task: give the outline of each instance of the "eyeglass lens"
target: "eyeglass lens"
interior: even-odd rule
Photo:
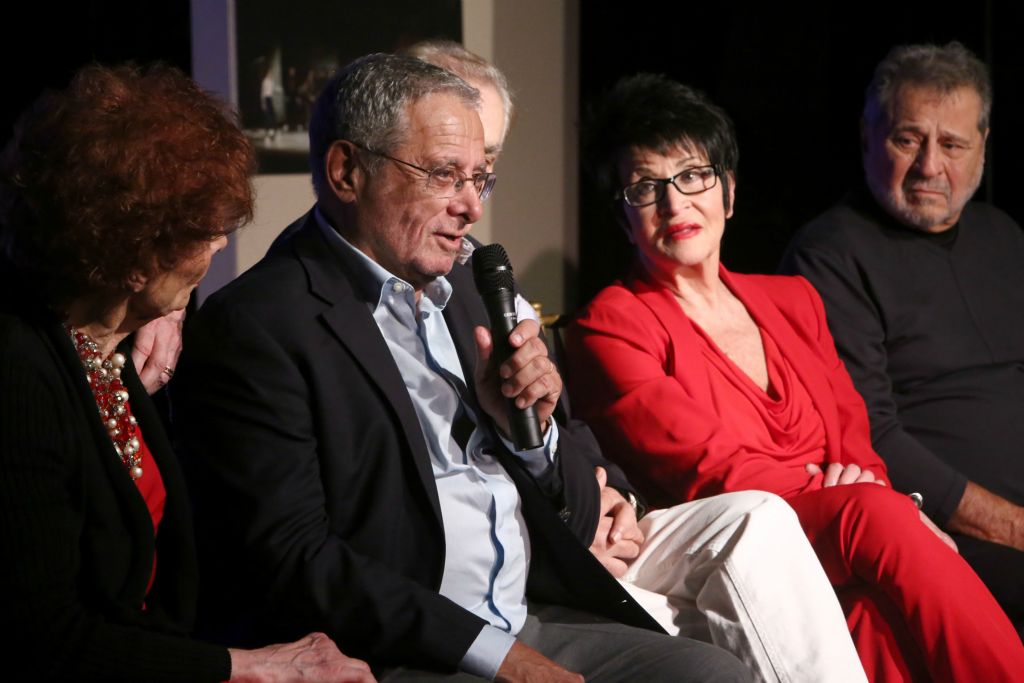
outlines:
[[[661,179],[645,179],[625,187],[622,192],[624,198],[628,204],[635,207],[653,204],[663,199],[669,183],[673,184],[682,194],[697,194],[715,186],[717,179],[717,174],[714,166],[702,166],[686,169],[673,177]]]

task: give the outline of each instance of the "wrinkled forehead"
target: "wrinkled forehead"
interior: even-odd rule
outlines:
[[[881,112],[879,102],[871,102],[868,112],[872,124],[879,124],[888,129],[923,118],[938,114],[951,123],[955,121],[980,132],[983,112],[981,96],[973,86],[966,84],[944,87],[926,83],[906,82],[895,88],[886,110]]]
[[[423,97],[406,105],[401,128],[403,133],[401,146],[418,153],[430,153],[445,150],[452,152],[460,150],[473,158],[464,160],[467,164],[476,165],[483,156],[484,132],[477,110],[463,100],[453,95],[442,93],[435,93]]]

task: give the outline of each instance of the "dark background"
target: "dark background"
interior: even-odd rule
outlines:
[[[1020,123],[1024,118],[1024,95],[1019,74],[1024,61],[1024,10],[1018,2],[874,1],[780,9],[777,3],[737,5],[666,2],[626,3],[581,2],[581,110],[619,77],[642,70],[662,72],[705,91],[734,118],[739,136],[740,158],[735,214],[726,231],[722,260],[736,271],[772,272],[793,231],[841,197],[861,175],[857,128],[864,88],[876,63],[897,43],[961,41],[991,66],[995,95],[986,174],[978,197],[994,202],[1019,221],[1024,220],[1024,193],[1018,189],[1023,176],[1016,158],[1024,146]],[[7,69],[0,119],[0,136],[6,142],[18,112],[45,87],[62,87],[76,68],[91,61],[161,60],[191,71],[189,0],[167,0],[156,3],[91,0],[61,6],[48,3],[22,4],[16,16],[9,7],[0,34],[0,54]],[[580,197],[581,239],[579,302],[584,302],[628,265],[629,249],[605,202],[584,180]],[[378,22],[395,21],[396,13],[382,13],[386,2],[348,18],[368,40]],[[339,55],[378,49],[371,42],[339,48]],[[438,1],[438,14],[450,12],[453,0]],[[432,14],[418,13],[414,20],[420,29]]]
[[[132,60],[142,64],[159,59],[191,73],[189,0],[166,0],[159,2],[130,2],[126,0],[82,0],[66,3],[30,1],[6,4],[0,24],[0,63],[5,66],[3,94],[0,115],[0,138],[6,144],[18,115],[44,88],[62,88],[78,68],[93,61],[111,63]]]

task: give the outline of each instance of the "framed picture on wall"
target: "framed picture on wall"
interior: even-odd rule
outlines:
[[[257,150],[260,174],[308,173],[308,121],[312,106],[323,85],[337,69],[357,57],[373,52],[391,52],[425,39],[440,38],[462,41],[462,0],[391,0],[381,3],[369,3],[356,0],[223,0],[222,16],[232,32],[228,42],[234,46],[234,54],[210,55],[214,59],[229,59],[231,99],[237,105],[242,125]],[[209,3],[193,0],[193,34],[206,30],[197,12],[209,13]],[[200,72],[205,57],[199,49],[194,50],[194,71]]]

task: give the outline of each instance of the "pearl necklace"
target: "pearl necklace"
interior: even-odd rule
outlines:
[[[128,401],[129,395],[119,378],[127,358],[122,354],[115,352],[105,359],[100,356],[98,345],[90,336],[65,324],[65,329],[69,334],[84,368],[102,421],[113,443],[114,449],[134,481],[142,477],[140,445],[136,418],[132,415]]]

